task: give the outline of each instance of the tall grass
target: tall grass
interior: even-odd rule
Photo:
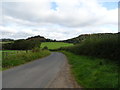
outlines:
[[[120,85],[120,83],[118,83],[119,78],[117,77],[119,77],[118,68],[117,64],[113,61],[104,59],[95,58],[87,56],[81,56],[73,54],[73,53],[63,51],[65,52],[63,52],[68,58],[69,63],[71,66],[72,72],[75,77],[75,78],[79,85],[85,88],[118,88]]]
[[[0,50],[0,72],[2,69],[2,52]]]
[[[120,34],[114,34],[110,35],[112,34],[108,35],[110,34],[106,35],[106,34],[104,35],[92,35],[88,38],[83,41],[79,44],[74,46],[62,48],[64,50],[70,51],[76,54],[81,55],[95,56],[96,57],[104,58],[118,61],[119,59],[120,61],[120,54],[119,56],[120,52]]]
[[[25,62],[29,62],[36,59],[44,57],[50,54],[51,53],[47,50],[41,50],[38,52],[34,52],[30,51],[26,53],[26,52],[17,53],[14,55],[9,55],[9,56],[4,58],[2,61],[2,65],[3,69],[5,69],[16,66],[22,64],[27,63]]]

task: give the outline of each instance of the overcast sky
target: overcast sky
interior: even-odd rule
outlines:
[[[70,0],[29,0],[29,2],[24,0],[24,2],[21,0],[17,0],[17,2],[13,1],[9,2],[7,0],[3,2],[0,2],[0,10],[2,10],[2,23],[0,19],[0,33],[2,36],[0,35],[0,38],[10,38],[16,39],[25,38],[32,36],[39,35],[52,39],[62,40],[75,37],[81,34],[98,33],[117,33],[118,31],[118,0]]]

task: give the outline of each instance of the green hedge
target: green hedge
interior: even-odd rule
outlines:
[[[5,50],[30,50],[36,47],[40,47],[41,42],[38,40],[28,40],[20,39],[22,40],[17,40],[12,43],[8,43],[3,45],[2,48]]]
[[[65,47],[60,49],[70,51],[76,54],[83,55],[93,56],[97,57],[110,59],[113,60],[118,60],[116,61],[120,60],[120,54],[119,56],[120,52],[120,34],[114,34],[110,35],[90,35],[92,36],[83,41],[79,44],[71,47]]]

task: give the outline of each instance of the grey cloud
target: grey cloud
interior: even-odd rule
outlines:
[[[116,22],[116,18],[112,20],[111,18],[114,16],[115,18],[116,16],[116,10],[114,11],[108,11],[104,8],[100,6],[99,7],[95,7],[97,6],[95,3],[94,8],[85,7],[81,9],[74,7],[70,6],[69,3],[67,4],[57,2],[55,2],[59,4],[56,11],[52,11],[49,7],[49,4],[45,3],[43,3],[43,5],[39,3],[37,5],[31,4],[33,3],[17,2],[3,2],[2,10],[3,10],[4,27],[14,28],[10,25],[20,28],[19,29],[15,28],[17,32],[10,32],[4,31],[0,32],[1,33],[3,33],[3,36],[6,37],[8,36],[16,38],[24,38],[28,36],[34,35],[38,35],[39,34],[48,38],[59,39],[63,39],[72,37],[78,35],[82,33],[88,33],[99,32],[93,27],[102,27],[102,25],[118,25],[114,22]],[[108,16],[106,13],[109,13],[109,18]],[[72,6],[73,5],[75,3],[71,3]],[[89,27],[92,27],[90,30]],[[25,33],[23,30],[24,27]],[[104,19],[103,21],[103,17],[104,15]],[[75,29],[79,28],[78,29],[78,30]],[[73,2],[75,1],[70,1]],[[107,19],[105,18],[108,17]],[[87,29],[82,29],[85,28]],[[100,29],[99,31],[101,31]],[[30,30],[27,30],[28,29]]]
[[[8,38],[19,39],[23,38],[24,39],[28,37],[33,36],[33,34],[31,34],[23,32],[12,33],[12,32],[11,32],[4,31],[0,32],[2,35],[1,39],[2,38]]]

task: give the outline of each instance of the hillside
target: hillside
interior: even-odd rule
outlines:
[[[61,42],[72,43],[76,44],[81,42],[88,38],[92,37],[93,36],[99,36],[97,37],[104,35],[112,35],[117,33],[97,33],[93,34],[82,34],[76,37],[70,39],[64,40],[60,40],[62,41],[57,40],[49,39],[39,35],[37,36],[28,37],[28,38],[24,40],[29,40],[36,41],[37,40],[41,42]],[[14,39],[0,39],[0,41],[4,42],[15,41]]]
[[[112,35],[117,33],[98,33],[94,34],[84,34],[80,35],[77,37],[65,40],[64,40],[61,42],[72,43],[76,44],[81,42],[88,38],[92,37],[93,36],[98,36],[99,37],[105,35]]]
[[[2,38],[4,39],[0,39],[0,42],[7,42],[14,41],[14,39],[10,39]]]
[[[26,40],[39,40],[41,42],[55,42],[57,40],[48,39],[42,36],[38,35],[39,36],[35,36],[27,38]]]

